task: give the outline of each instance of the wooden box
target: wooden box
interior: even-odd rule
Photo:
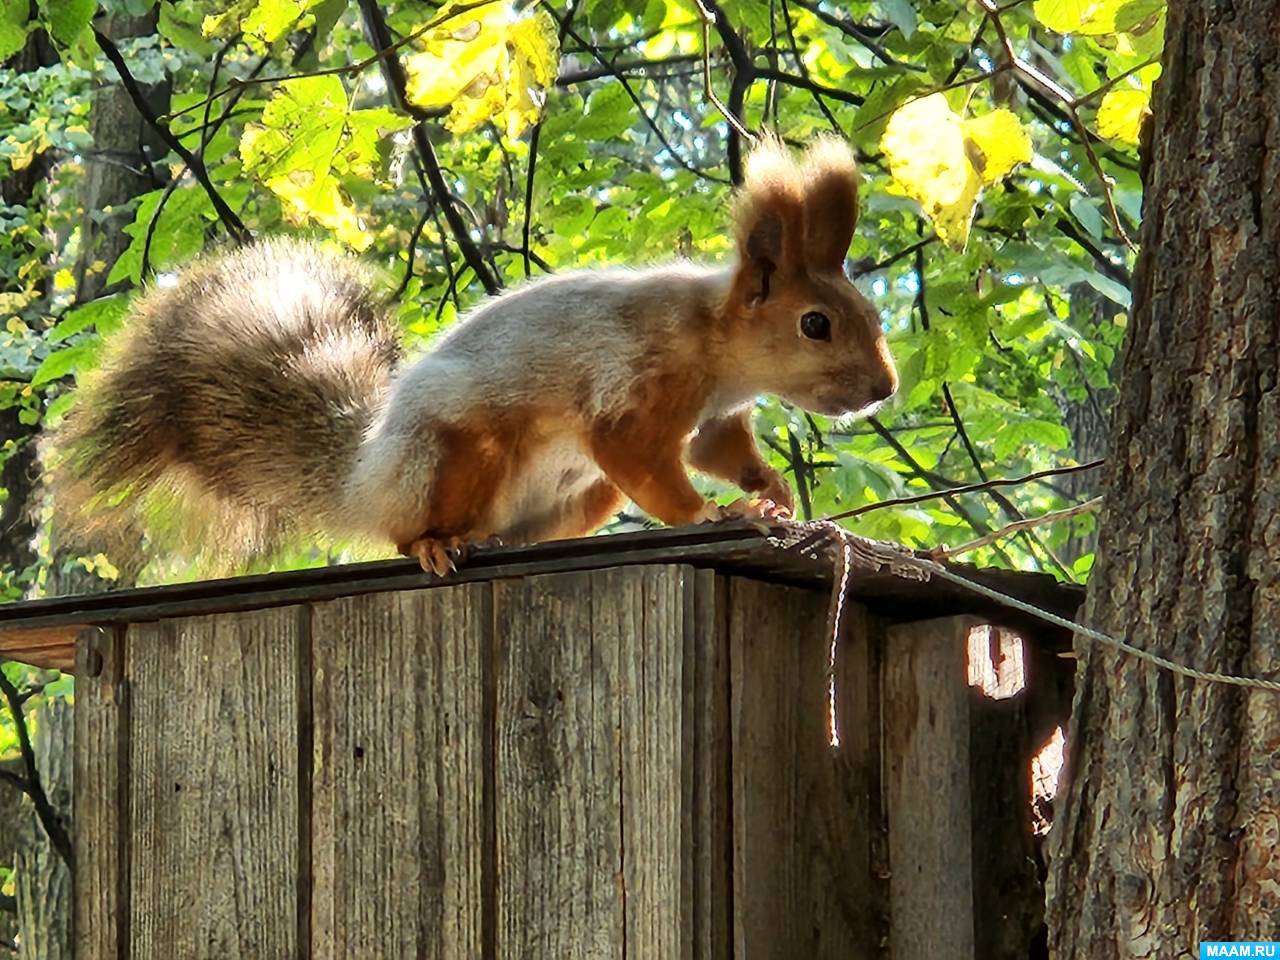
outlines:
[[[991,843],[1019,843],[1017,763],[1026,764],[1027,710],[996,720],[965,681],[965,635],[976,621],[953,594],[877,576],[856,580],[831,676],[828,566],[776,549],[750,530],[651,533],[495,552],[439,585],[403,563],[375,564],[19,605],[0,627],[76,635],[75,942],[83,960],[235,958],[851,958],[889,955],[908,960],[1027,955],[1025,851],[989,852]],[[831,745],[830,707],[838,719],[839,746]],[[1060,611],[1074,598],[1053,593]]]

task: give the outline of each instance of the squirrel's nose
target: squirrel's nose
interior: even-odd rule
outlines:
[[[878,377],[873,380],[871,391],[873,399],[877,402],[887,400],[895,394],[898,387],[898,377],[895,369],[889,368]]]

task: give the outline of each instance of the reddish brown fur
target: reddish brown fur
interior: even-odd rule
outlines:
[[[695,369],[672,370],[661,358],[654,366],[657,371],[638,382],[630,406],[590,425],[587,441],[589,451],[605,474],[644,511],[668,524],[685,524],[699,517],[706,502],[691,484],[681,463],[686,439],[695,427],[698,413],[706,401],[709,385]]]

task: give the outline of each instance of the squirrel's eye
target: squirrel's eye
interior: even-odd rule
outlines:
[[[806,312],[800,319],[800,332],[809,339],[826,341],[831,339],[830,319],[824,314],[816,311]]]

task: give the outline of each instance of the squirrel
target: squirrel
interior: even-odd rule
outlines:
[[[173,285],[152,287],[140,297],[124,329],[108,340],[100,367],[83,378],[70,412],[51,433],[47,472],[57,528],[68,544],[138,544],[137,530],[201,558],[242,564],[307,535],[387,542],[441,576],[479,542],[521,543],[588,535],[615,515],[627,498],[658,521],[678,525],[736,516],[785,517],[794,505],[788,483],[760,456],[750,415],[756,397],[769,392],[814,413],[839,416],[871,410],[895,392],[898,380],[876,310],[845,276],[844,263],[858,216],[857,171],[851,151],[841,140],[815,140],[797,161],[776,138],[762,138],[748,155],[733,206],[737,261],[721,268],[681,262],[644,269],[592,269],[546,276],[490,299],[457,322],[417,361],[401,367],[401,342],[390,308],[376,297],[372,272],[358,261],[300,240],[275,238],[196,261]],[[735,484],[751,497],[724,509],[698,494],[685,465]]]

